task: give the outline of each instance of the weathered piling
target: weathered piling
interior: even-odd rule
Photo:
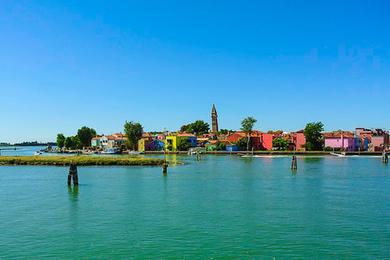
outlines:
[[[388,164],[388,155],[385,150],[382,155],[382,161],[384,164]]]
[[[293,155],[291,163],[291,170],[297,170],[297,159],[295,155]]]
[[[168,163],[166,162],[165,161],[162,165],[162,171],[164,176],[167,176]]]
[[[196,157],[197,161],[201,160],[201,153],[198,151],[196,151]]]
[[[71,164],[69,169],[68,180],[68,185],[69,187],[72,183],[72,179],[73,180],[73,184],[74,186],[78,186],[78,173],[77,166],[75,164]]]

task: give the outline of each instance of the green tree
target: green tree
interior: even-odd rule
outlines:
[[[64,145],[66,149],[71,149],[73,146],[73,142],[72,137],[66,137],[64,141]]]
[[[82,128],[78,129],[77,134],[77,136],[80,142],[81,147],[90,147],[92,138],[96,136],[96,131],[92,128],[88,128],[90,127],[83,126]]]
[[[216,150],[218,151],[222,151],[226,150],[226,145],[225,144],[221,142],[217,142],[216,145]]]
[[[252,117],[248,117],[244,119],[243,119],[241,123],[241,130],[245,132],[247,135],[247,151],[249,151],[250,140],[250,136],[253,130],[254,124],[258,121],[254,118]]]
[[[247,138],[242,138],[240,139],[236,142],[236,144],[237,146],[240,151],[250,150],[248,149],[248,143]],[[251,140],[249,142],[250,144],[249,145],[251,145]]]
[[[304,134],[306,139],[306,149],[309,151],[319,151],[323,149],[324,143],[323,137],[321,133],[324,129],[324,126],[322,122],[313,122],[307,124],[304,130]]]
[[[128,148],[133,149],[131,150],[136,150],[137,144],[139,139],[140,140],[142,138],[143,130],[143,128],[141,124],[137,122],[135,122],[129,121],[131,122],[126,121],[124,125],[124,131],[127,136],[127,144]]]
[[[72,145],[72,149],[81,149],[83,147],[81,142],[78,136],[76,135],[77,136],[73,136],[71,137],[73,146]]]
[[[64,143],[65,148],[68,149],[69,149],[73,150],[78,149],[81,147],[81,143],[78,137],[76,136],[69,136],[71,137],[66,137]]]
[[[201,135],[207,133],[208,133],[210,128],[208,123],[207,123],[202,120],[198,120],[194,122],[186,125],[183,125],[180,130],[182,132],[192,133],[197,135]]]
[[[64,135],[61,133],[60,132],[57,136],[57,141],[56,139],[57,145],[61,150],[64,146],[65,140],[66,139]]]
[[[289,146],[289,145],[288,141],[281,137],[278,137],[274,139],[272,143],[273,144],[273,148],[275,148],[277,150],[287,150]]]
[[[224,129],[220,129],[218,132],[218,134],[221,134],[226,135],[230,133],[234,133],[236,131],[232,130]]]
[[[179,151],[188,151],[191,147],[191,143],[187,140],[189,139],[183,138],[178,138],[177,140],[177,144],[176,144],[178,152]]]

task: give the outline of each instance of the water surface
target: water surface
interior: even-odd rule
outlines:
[[[102,258],[161,258],[165,259],[222,258],[330,258],[390,258],[390,166],[383,165],[379,158],[334,158],[330,157],[298,159],[298,172],[292,173],[289,168],[291,158],[241,158],[234,156],[206,156],[199,162],[192,157],[183,156],[175,158],[187,163],[183,166],[170,167],[168,177],[163,177],[159,167],[79,167],[80,187],[69,189],[66,185],[67,168],[62,167],[22,166],[0,166],[0,259],[29,258],[89,258],[98,256]]]

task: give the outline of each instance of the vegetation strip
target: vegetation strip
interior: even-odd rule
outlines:
[[[72,164],[83,166],[93,165],[102,166],[122,165],[123,166],[155,166],[163,164],[164,160],[160,159],[152,158],[143,158],[126,156],[116,157],[89,156],[88,156],[0,156],[0,165],[45,165],[66,166]]]

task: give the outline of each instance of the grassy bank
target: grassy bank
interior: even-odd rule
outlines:
[[[0,156],[0,165],[43,165],[66,166],[71,164],[71,163],[82,166],[92,166],[90,165],[105,166],[117,165],[126,166],[149,166],[162,165],[163,161],[162,159],[148,158],[141,158],[126,156],[115,157],[93,156]]]

